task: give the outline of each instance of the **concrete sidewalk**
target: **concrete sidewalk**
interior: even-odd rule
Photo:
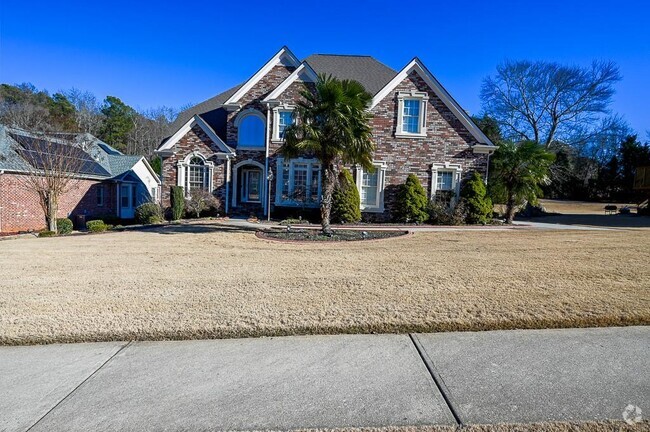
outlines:
[[[622,412],[629,404],[642,408],[644,419],[650,411],[650,327],[508,331],[398,335],[350,335],[165,342],[101,343],[14,347],[0,347],[0,431],[230,430],[362,427],[513,423],[564,421],[622,420]]]

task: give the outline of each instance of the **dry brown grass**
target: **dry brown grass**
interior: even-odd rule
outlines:
[[[421,233],[382,241],[327,244],[290,244],[259,240],[254,234],[208,224],[145,231],[57,238],[0,241],[0,344],[13,344],[84,341],[210,338],[321,333],[439,331],[650,324],[650,271],[648,246],[650,231],[534,231],[530,230]]]

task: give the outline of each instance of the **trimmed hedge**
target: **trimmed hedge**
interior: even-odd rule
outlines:
[[[110,226],[105,224],[104,221],[100,220],[91,220],[86,223],[86,224],[88,231],[93,232],[103,232],[109,229]]]
[[[73,229],[73,222],[68,218],[58,218],[57,221],[57,232],[59,235],[63,235],[71,233]]]
[[[396,217],[398,222],[402,222],[411,223],[411,222],[420,223],[425,222],[429,217],[427,210],[428,200],[426,192],[420,183],[419,179],[413,174],[409,174],[405,183],[401,185],[397,194],[397,206]]]
[[[135,211],[135,218],[138,223],[143,224],[155,224],[163,222],[163,217],[162,210],[158,204],[151,202],[147,202],[137,207]]]
[[[170,192],[171,210],[172,220],[176,221],[182,218],[185,207],[185,202],[184,189],[180,186],[170,186]]]
[[[360,202],[360,198],[358,190],[355,184],[351,172],[344,168],[339,174],[338,183],[333,193],[332,210],[332,220],[339,223],[354,223],[361,220]]]
[[[464,183],[460,193],[461,200],[465,204],[467,213],[466,218],[466,222],[470,224],[487,224],[491,218],[493,211],[493,205],[491,200],[487,195],[487,189],[480,174],[474,171],[471,178]]]
[[[57,235],[57,233],[53,231],[45,230],[39,232],[38,237],[53,237]]]

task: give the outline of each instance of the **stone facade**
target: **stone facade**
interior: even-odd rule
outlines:
[[[21,174],[5,173],[0,176],[0,233],[13,233],[25,231],[38,231],[46,228],[45,217],[37,195],[27,184],[26,175]],[[70,183],[69,190],[61,196],[58,211],[58,217],[62,218],[67,217],[74,218],[75,215],[85,215],[87,220],[91,217],[100,217],[108,215],[114,216],[116,212],[116,184],[109,182],[104,182],[89,180],[76,180]],[[104,201],[102,206],[97,204],[97,188],[104,188]]]
[[[450,163],[461,168],[463,179],[468,177],[472,171],[478,171],[485,176],[488,162],[487,155],[473,153],[471,146],[479,143],[470,132],[417,73],[413,72],[373,108],[371,122],[376,148],[374,160],[385,164],[384,213],[367,213],[366,218],[378,220],[389,220],[395,208],[395,196],[399,185],[403,184],[409,174],[415,174],[431,197],[434,182],[432,164]],[[231,160],[232,173],[229,205],[233,202],[232,195],[239,192],[233,188],[234,180],[241,187],[241,169],[250,161],[269,167],[278,177],[277,158],[282,142],[273,139],[274,124],[273,107],[268,107],[260,102],[295,69],[280,65],[275,67],[239,100],[241,108],[227,113],[226,136],[221,138],[236,151],[236,157]],[[398,123],[398,94],[402,91],[413,91],[428,93],[426,116],[426,135],[421,137],[401,137],[396,134]],[[237,128],[235,124],[239,113],[252,108],[262,114],[268,126],[268,160],[265,148],[255,149],[237,149]],[[176,146],[177,155],[166,159],[163,165],[164,185],[176,184],[176,162],[199,147],[208,148],[212,145],[204,134],[195,127]],[[306,86],[299,80],[290,85],[276,100],[280,105],[294,105],[302,97],[300,93]],[[261,215],[266,203],[241,203],[237,196],[236,207],[230,206],[230,212]],[[224,170],[215,171],[214,184],[218,194],[223,198]],[[283,209],[275,207],[276,180],[271,182],[271,209],[274,213]],[[169,188],[163,191],[167,206],[169,198]],[[314,90],[314,85],[309,82],[308,87]]]
[[[226,160],[218,158],[215,154],[220,151],[218,147],[199,126],[195,126],[183,136],[175,146],[173,156],[164,157],[162,167],[162,202],[164,207],[170,207],[170,187],[178,185],[178,163],[186,158],[187,156],[196,152],[202,155],[208,161],[214,164],[212,183],[213,187],[212,193],[221,200],[223,209],[226,197]]]
[[[461,165],[463,178],[468,178],[472,171],[478,171],[485,177],[487,166],[487,155],[473,153],[469,147],[479,143],[472,135],[416,72],[412,73],[378,104],[373,109],[372,126],[376,149],[374,160],[385,162],[387,166],[385,181],[384,204],[386,211],[386,218],[390,218],[390,212],[394,209],[396,193],[399,185],[404,183],[409,174],[415,174],[431,197],[432,191],[432,163],[449,163]],[[410,91],[426,92],[429,98],[426,113],[426,137],[396,137],[398,122],[398,105],[397,94]]]

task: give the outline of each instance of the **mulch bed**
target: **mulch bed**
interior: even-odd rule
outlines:
[[[295,228],[288,230],[276,230],[258,231],[257,236],[264,239],[284,241],[317,242],[357,241],[364,241],[384,239],[402,236],[408,234],[408,231],[398,230],[385,231],[363,230],[352,230],[348,229],[342,230],[333,230],[331,236],[326,236],[320,229],[300,229]]]

